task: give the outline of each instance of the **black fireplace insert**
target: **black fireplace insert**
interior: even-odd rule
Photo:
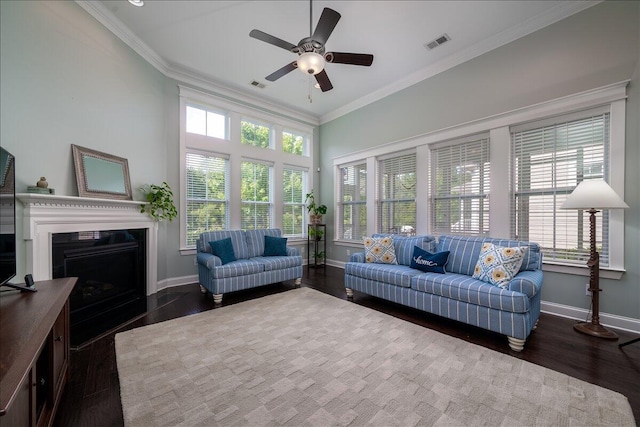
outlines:
[[[53,278],[70,277],[79,277],[70,297],[71,346],[77,347],[97,336],[146,311],[146,229],[128,229],[125,230],[91,231],[53,234],[52,242]]]

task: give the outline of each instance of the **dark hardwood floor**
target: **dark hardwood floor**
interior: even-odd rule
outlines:
[[[639,337],[631,333],[618,330],[620,341],[611,341],[594,338],[575,332],[572,327],[575,321],[542,313],[538,327],[528,339],[524,351],[517,353],[510,350],[504,336],[371,297],[356,292],[353,302],[462,339],[543,366],[624,394],[629,399],[637,423],[640,423],[640,342],[619,348],[617,344]],[[212,309],[214,305],[212,300],[201,293],[198,285],[194,284],[164,290],[149,298],[148,312],[140,318],[104,335],[98,339],[71,352],[70,380],[65,389],[57,414],[54,426],[119,426],[123,424],[123,420],[115,355],[114,336],[118,332]],[[325,269],[304,269],[303,286],[309,287],[346,300],[343,282],[343,269],[328,267]],[[225,295],[223,306],[293,289],[293,281]]]

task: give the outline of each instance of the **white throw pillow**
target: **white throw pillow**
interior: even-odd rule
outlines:
[[[479,257],[474,270],[473,278],[484,281],[491,284],[502,288],[507,289],[510,281],[518,272],[524,258],[526,247],[504,247],[498,246],[488,242],[483,244]]]
[[[397,264],[397,261],[392,237],[367,237],[364,239],[365,255],[365,259],[367,263]]]

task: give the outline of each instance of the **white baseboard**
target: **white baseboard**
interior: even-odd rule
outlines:
[[[185,285],[189,284],[198,283],[198,274],[194,275],[170,278],[158,281],[157,288],[158,291],[167,288]]]
[[[541,301],[541,311],[545,313],[567,318],[579,320],[585,320],[589,313],[586,309],[545,301]],[[640,333],[640,319],[631,318],[600,312],[600,323],[609,327],[636,333]],[[186,276],[171,278],[159,281],[157,287],[158,291],[167,288],[189,284],[198,283],[198,275]],[[345,262],[336,260],[327,259],[326,263],[331,266],[344,269]]]
[[[585,321],[590,312],[586,309],[549,302],[545,301],[541,301],[541,311],[545,313],[567,318]],[[631,318],[600,312],[599,317],[601,324],[608,327],[636,333],[640,333],[640,319]]]

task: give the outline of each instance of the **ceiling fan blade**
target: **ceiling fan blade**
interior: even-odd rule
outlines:
[[[315,30],[311,38],[316,41],[324,45],[329,37],[333,31],[341,16],[338,12],[329,8],[324,8]]]
[[[266,80],[271,81],[275,81],[280,78],[297,68],[297,62],[295,61],[289,64],[288,64],[274,72],[268,76],[267,75]]]
[[[332,63],[338,63],[354,65],[366,66],[370,66],[373,62],[374,56],[370,54],[349,53],[335,52],[329,52],[325,54],[325,61]]]
[[[331,83],[325,70],[324,70],[319,73],[315,75],[315,77],[323,93],[330,90],[334,88],[333,87]]]
[[[250,37],[257,39],[284,49],[290,51],[297,49],[297,46],[276,37],[268,34],[254,28],[250,33]]]

